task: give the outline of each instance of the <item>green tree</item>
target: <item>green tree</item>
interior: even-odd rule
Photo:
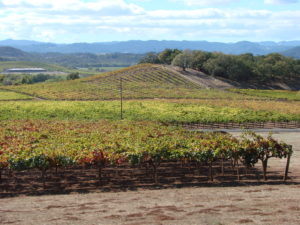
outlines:
[[[207,71],[210,75],[223,77],[225,78],[229,78],[228,75],[227,71],[230,65],[231,61],[231,57],[227,55],[220,53],[214,53],[213,57],[206,61],[203,66],[205,71]]]
[[[212,53],[200,51],[193,51],[192,61],[191,64],[191,68],[192,68],[199,71],[207,72],[204,68],[204,64],[212,57]]]
[[[160,61],[157,54],[155,53],[149,53],[138,62],[140,63],[144,63],[159,64],[160,62]]]
[[[81,78],[80,77],[79,73],[78,72],[74,72],[67,75],[67,80],[73,80]]]
[[[178,54],[182,53],[183,52],[177,49],[171,49],[167,48],[158,55],[158,59],[159,59],[161,63],[170,65],[174,59]]]
[[[32,84],[33,82],[32,77],[28,75],[24,76],[23,76],[21,80],[21,83],[24,84]]]
[[[3,83],[5,76],[6,75],[0,75],[0,83]]]
[[[238,56],[228,55],[223,54],[219,53],[215,53],[214,57],[207,60],[205,64],[204,62],[204,67],[207,72],[211,75],[216,76],[227,78],[232,80],[241,81],[247,80],[251,78],[252,74],[251,67],[247,66],[242,60],[240,60]]]
[[[177,55],[176,56],[173,60],[172,63],[173,66],[177,66],[182,68],[184,72],[186,69],[187,68],[191,68],[192,58],[193,58],[192,56],[192,52],[188,50],[186,50],[181,53]]]

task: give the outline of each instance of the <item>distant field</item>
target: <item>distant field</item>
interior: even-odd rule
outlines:
[[[40,63],[35,62],[19,61],[2,61],[4,62],[0,62],[0,72],[2,72],[6,69],[13,68],[25,68],[32,67],[43,68],[49,71],[56,71],[67,72],[68,69],[62,66],[52,64]]]
[[[95,68],[80,68],[73,72],[77,72],[76,71],[80,73],[82,78],[89,77],[94,75],[98,75],[96,76],[101,77],[101,75],[105,76],[106,74],[106,73],[119,70],[126,68],[127,67],[99,67]],[[99,70],[99,71],[97,70],[98,68]],[[101,70],[102,68],[103,70],[103,71]]]
[[[14,68],[32,68],[30,67],[37,68],[43,68],[50,72],[54,72],[55,71],[67,73],[78,72],[84,76],[89,76],[98,74],[101,73],[96,71],[90,70],[82,70],[72,69],[62,66],[55,64],[42,63],[26,61],[2,61],[4,62],[0,62],[0,72],[4,72],[5,69]]]
[[[294,100],[300,100],[300,91],[296,91],[280,90],[266,90],[248,89],[231,89],[232,92],[239,93],[252,96],[263,97],[267,97],[273,99],[277,99]]]
[[[180,98],[211,99],[215,98],[228,99],[246,99],[243,95],[231,92],[225,92],[221,90],[203,89],[188,80],[173,72],[156,65],[147,65],[139,65],[86,78],[77,80],[60,82],[29,85],[11,86],[7,86],[6,89],[14,90],[30,94],[35,96],[53,100],[108,100],[119,99],[120,95],[120,83],[122,79],[123,98],[128,99],[159,98]],[[261,98],[259,97],[253,97],[249,96],[248,98]]]
[[[0,90],[0,101],[3,100],[27,100],[34,99],[30,96],[29,96],[13,92],[10,91],[6,91]]]
[[[126,68],[127,67],[98,67],[97,69],[101,70],[101,69],[106,71],[107,72],[118,70]]]
[[[123,107],[125,120],[140,121],[155,121],[171,123],[183,122],[186,123],[199,123],[222,122],[245,122],[268,121],[300,121],[300,113],[295,111],[292,113],[288,111],[273,110],[270,103],[270,109],[257,109],[236,104],[236,106],[222,106],[209,102],[172,102],[157,100],[131,100],[129,101],[124,101]],[[42,119],[65,120],[91,120],[95,121],[101,119],[120,120],[120,101],[41,101],[19,102],[10,101],[12,102],[0,102],[0,120],[17,119]],[[256,105],[263,104],[263,102],[257,102]],[[299,105],[294,106],[299,109]]]

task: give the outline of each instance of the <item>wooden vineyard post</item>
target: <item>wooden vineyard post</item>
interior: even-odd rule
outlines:
[[[221,171],[223,177],[224,175],[224,159],[222,156],[221,163]]]
[[[120,117],[122,121],[123,119],[123,85],[122,78],[120,78]]]
[[[43,168],[41,170],[41,177],[43,185],[43,189],[46,189],[46,176],[45,178],[46,174],[46,170],[47,169]]]
[[[263,173],[263,177],[266,182],[267,178],[267,170],[268,158],[267,158],[263,160],[262,159]]]
[[[288,177],[288,174],[290,162],[291,154],[288,154],[286,166],[284,178],[284,181],[286,181]]]
[[[99,183],[101,186],[102,182],[102,166],[100,166],[102,165],[98,166],[98,177]]]
[[[240,180],[240,176],[239,163],[237,159],[236,163],[237,171],[237,176],[239,182]]]
[[[213,181],[213,174],[212,161],[210,161],[209,166],[209,171],[210,181]]]
[[[157,167],[155,166],[153,167],[154,171],[154,181],[157,186],[158,183],[158,178],[157,171]]]
[[[158,183],[158,175],[157,168],[159,167],[160,163],[161,162],[151,162],[150,164],[152,165],[153,171],[153,176],[155,185],[159,184]]]

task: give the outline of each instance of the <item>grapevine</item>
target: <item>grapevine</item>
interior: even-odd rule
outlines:
[[[254,167],[260,160],[263,165],[263,175],[266,180],[268,158],[288,158],[292,153],[292,146],[274,139],[270,136],[265,138],[254,133],[245,133],[242,139],[238,139],[228,134],[191,132],[179,128],[164,126],[158,123],[148,122],[115,122],[103,121],[94,123],[90,122],[75,122],[27,121],[1,121],[0,134],[0,172],[7,169],[14,171],[20,171],[36,169],[40,170],[44,181],[46,171],[53,169],[57,172],[58,168],[77,166],[94,167],[98,168],[98,179],[101,184],[102,170],[107,166],[115,166],[128,163],[132,165],[146,165],[153,169],[153,183],[159,183],[159,176],[158,169],[162,162],[176,161],[184,163],[192,163],[208,165],[210,179],[213,180],[213,164],[217,161],[232,161],[237,170],[238,179],[240,178],[239,163],[241,163],[246,167]],[[224,175],[224,167],[221,171]]]

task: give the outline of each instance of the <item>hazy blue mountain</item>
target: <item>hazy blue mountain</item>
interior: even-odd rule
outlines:
[[[18,40],[8,39],[6,40],[0,41],[0,45],[3,46],[27,46],[36,45],[45,44],[47,43],[34,41],[28,40]]]
[[[0,46],[0,57],[14,58],[25,57],[29,55],[29,54],[23,51],[16,48],[5,46]]]
[[[286,41],[280,42],[277,44],[284,46],[288,46],[290,47],[293,46],[291,47],[296,46],[300,46],[300,41],[296,40],[294,41]]]
[[[280,53],[282,54],[286,56],[287,56],[300,59],[300,46],[296,47],[295,47],[282,52]]]
[[[129,66],[138,63],[141,58],[145,56],[144,54],[122,53],[93,54],[91,53],[58,53],[54,52],[44,53],[31,53],[25,52],[16,48],[6,46],[2,47],[0,45],[0,61],[27,61],[38,62],[63,65],[67,67],[88,67],[123,66]]]
[[[44,53],[48,52],[71,53],[92,53],[96,54],[121,52],[122,53],[130,53],[143,54],[149,52],[159,52],[167,48],[189,49],[194,50],[212,51],[217,51],[229,54],[233,54],[252,53],[256,55],[259,54],[267,54],[273,52],[281,52],[300,45],[300,41],[274,42],[252,42],[244,41],[233,43],[210,42],[206,41],[158,41],[154,40],[146,41],[138,41],[138,40],[119,42],[109,42],[87,43],[60,44],[39,42],[23,40],[5,40],[0,42],[0,46],[7,46],[16,47],[27,52],[35,52]]]

